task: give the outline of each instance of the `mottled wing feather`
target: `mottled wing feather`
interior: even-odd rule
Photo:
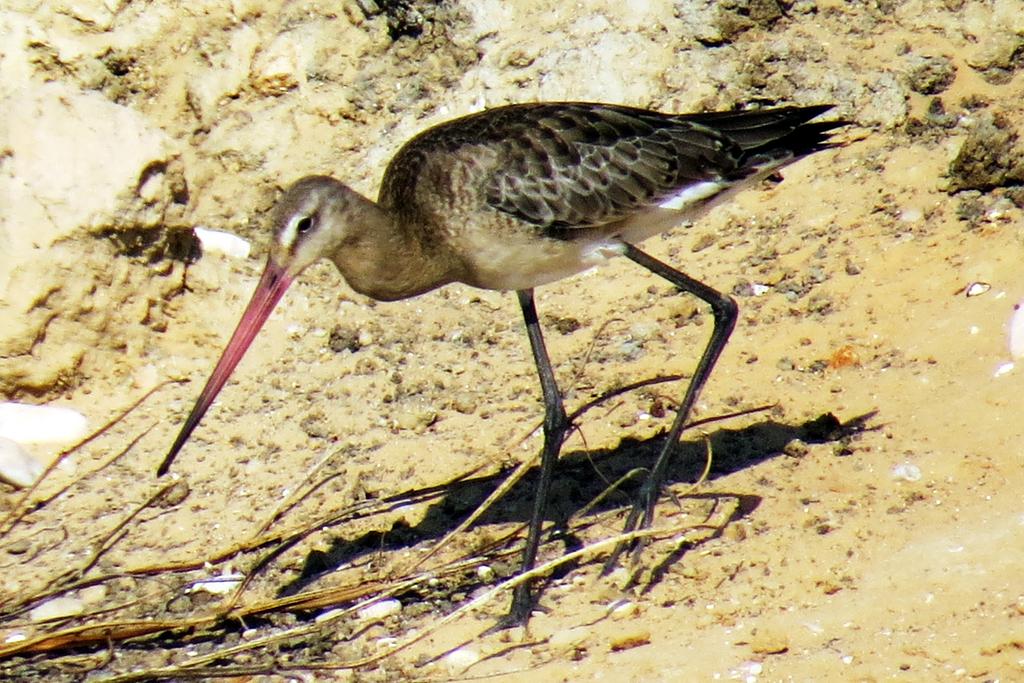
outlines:
[[[493,174],[485,188],[488,204],[539,226],[564,229],[590,227],[617,221],[652,205],[691,183],[718,178],[736,169],[743,150],[726,137],[696,123],[675,120],[672,116],[613,107],[564,105],[555,111],[536,110],[536,115],[509,130],[499,143],[504,163]]]
[[[543,228],[560,231],[604,225],[618,221],[654,206],[692,185],[708,181],[740,180],[763,169],[828,146],[826,132],[846,122],[806,123],[831,107],[789,107],[752,111],[673,115],[614,105],[566,102],[511,105],[481,112],[432,127],[412,139],[396,154],[384,175],[379,201],[387,209],[411,214],[425,211],[416,190],[424,182],[432,194],[465,192],[456,179],[442,179],[430,175],[448,166],[433,161],[460,155],[463,165],[476,165],[480,159],[498,160],[486,168],[463,169],[472,175],[479,173],[483,201],[490,206]]]

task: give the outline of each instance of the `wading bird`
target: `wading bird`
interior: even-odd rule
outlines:
[[[158,471],[165,473],[291,282],[308,266],[322,257],[333,261],[351,289],[378,300],[394,302],[456,281],[480,288],[516,291],[540,380],[545,410],[540,475],[523,557],[524,572],[534,565],[553,469],[570,426],[547,354],[534,303],[533,289],[621,255],[710,304],[715,325],[684,395],[666,441],[625,523],[626,532],[650,525],[670,457],[697,398],[736,323],[738,306],[731,298],[646,254],[635,246],[643,240],[696,217],[739,190],[757,183],[788,163],[831,146],[830,133],[845,121],[811,121],[832,107],[827,105],[677,115],[607,104],[567,102],[510,105],[442,123],[415,136],[396,153],[384,173],[377,203],[328,176],[308,176],[297,181],[284,193],[273,212],[273,235],[265,270],[235,332]],[[509,621],[526,621],[533,604],[530,586],[524,583],[514,593]]]

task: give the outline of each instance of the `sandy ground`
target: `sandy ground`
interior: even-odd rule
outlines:
[[[183,667],[244,680],[859,680],[1024,680],[1024,427],[1018,401],[1024,382],[1008,347],[1008,324],[1024,294],[1024,148],[1014,131],[1024,130],[1024,10],[1018,2],[792,3],[549,3],[209,3],[201,12],[171,0],[143,5],[84,3],[42,16],[53,33],[89,44],[77,61],[37,58],[33,78],[73,83],[141,113],[177,141],[188,200],[160,240],[201,225],[243,234],[257,246],[254,257],[146,258],[128,249],[110,255],[139,296],[158,291],[145,321],[111,318],[119,343],[101,337],[50,387],[10,388],[9,397],[76,407],[99,428],[164,379],[192,380],[160,386],[139,408],[63,461],[25,504],[15,488],[1,488],[0,672],[24,680],[184,678]],[[659,534],[640,559],[637,582],[600,574],[605,545],[555,569],[528,628],[485,634],[508,605],[503,592],[466,615],[455,611],[515,572],[518,530],[530,513],[531,476],[433,555],[427,554],[539,446],[539,393],[514,296],[453,285],[405,302],[377,304],[351,292],[330,264],[314,265],[293,287],[165,480],[153,474],[256,283],[266,240],[265,212],[282,186],[309,172],[330,172],[372,195],[389,154],[418,129],[482,106],[539,99],[592,99],[685,111],[752,101],[837,102],[837,115],[853,120],[842,147],[798,162],[773,183],[645,245],[651,253],[739,299],[742,318],[696,409],[704,424],[686,434],[656,519]],[[637,380],[689,374],[711,328],[707,309],[624,260],[541,289],[538,303],[569,411]],[[677,380],[606,398],[579,418],[555,481],[551,518],[564,528],[541,549],[546,561],[618,533],[636,484],[584,509],[608,484],[634,468],[650,466],[685,386]],[[29,612],[55,596],[72,597],[80,614],[44,622]],[[194,582],[237,573],[251,581],[225,596]],[[345,610],[374,595],[391,599],[380,614]],[[345,669],[417,634],[423,638],[382,659]],[[694,487],[709,452],[710,476]]]

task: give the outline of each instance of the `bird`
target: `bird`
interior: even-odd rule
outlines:
[[[271,212],[272,237],[264,271],[236,329],[157,472],[165,474],[284,293],[305,268],[322,258],[332,261],[350,288],[379,302],[407,299],[457,281],[481,289],[515,291],[538,373],[544,407],[540,472],[521,561],[524,573],[535,565],[552,477],[561,447],[571,427],[545,346],[534,299],[534,289],[621,255],[709,305],[714,323],[663,446],[626,519],[625,532],[650,526],[671,456],[696,401],[736,324],[739,309],[734,299],[638,249],[639,242],[693,220],[744,188],[752,187],[798,159],[838,145],[833,133],[848,121],[815,119],[833,108],[833,104],[776,106],[701,113],[674,114],[621,105],[586,102],[541,102],[503,105],[441,123],[416,134],[395,153],[383,174],[376,203],[327,174],[301,177],[285,190]],[[507,623],[526,623],[535,604],[532,586],[526,581],[514,589]]]

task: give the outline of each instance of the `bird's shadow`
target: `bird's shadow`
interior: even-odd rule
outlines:
[[[680,442],[665,476],[665,486],[697,480],[705,466],[708,447],[713,455],[709,478],[713,480],[779,456],[794,457],[800,449],[786,449],[795,442],[810,444],[834,443],[842,455],[852,435],[865,431],[874,411],[842,423],[831,412],[801,423],[787,424],[770,419],[734,430],[721,428],[701,440]],[[280,589],[280,596],[295,595],[317,579],[368,554],[409,548],[430,539],[441,538],[474,512],[481,503],[499,487],[512,471],[505,471],[492,475],[463,479],[445,485],[443,498],[432,505],[416,527],[399,520],[387,532],[373,531],[352,539],[336,538],[328,549],[308,552],[301,574]],[[644,440],[625,439],[613,448],[565,453],[558,461],[546,512],[547,519],[554,522],[563,543],[572,550],[580,544],[565,528],[566,521],[592,503],[611,483],[636,470],[649,471],[663,446],[666,436],[662,433]],[[475,526],[526,522],[530,517],[539,470],[535,465],[476,522]],[[630,508],[644,476],[631,478],[589,511],[592,515],[614,509]],[[732,497],[738,502],[728,521],[744,518],[759,506],[761,498],[752,494],[718,493],[690,497]],[[654,573],[662,573],[670,562],[678,558],[679,551],[661,563]]]

